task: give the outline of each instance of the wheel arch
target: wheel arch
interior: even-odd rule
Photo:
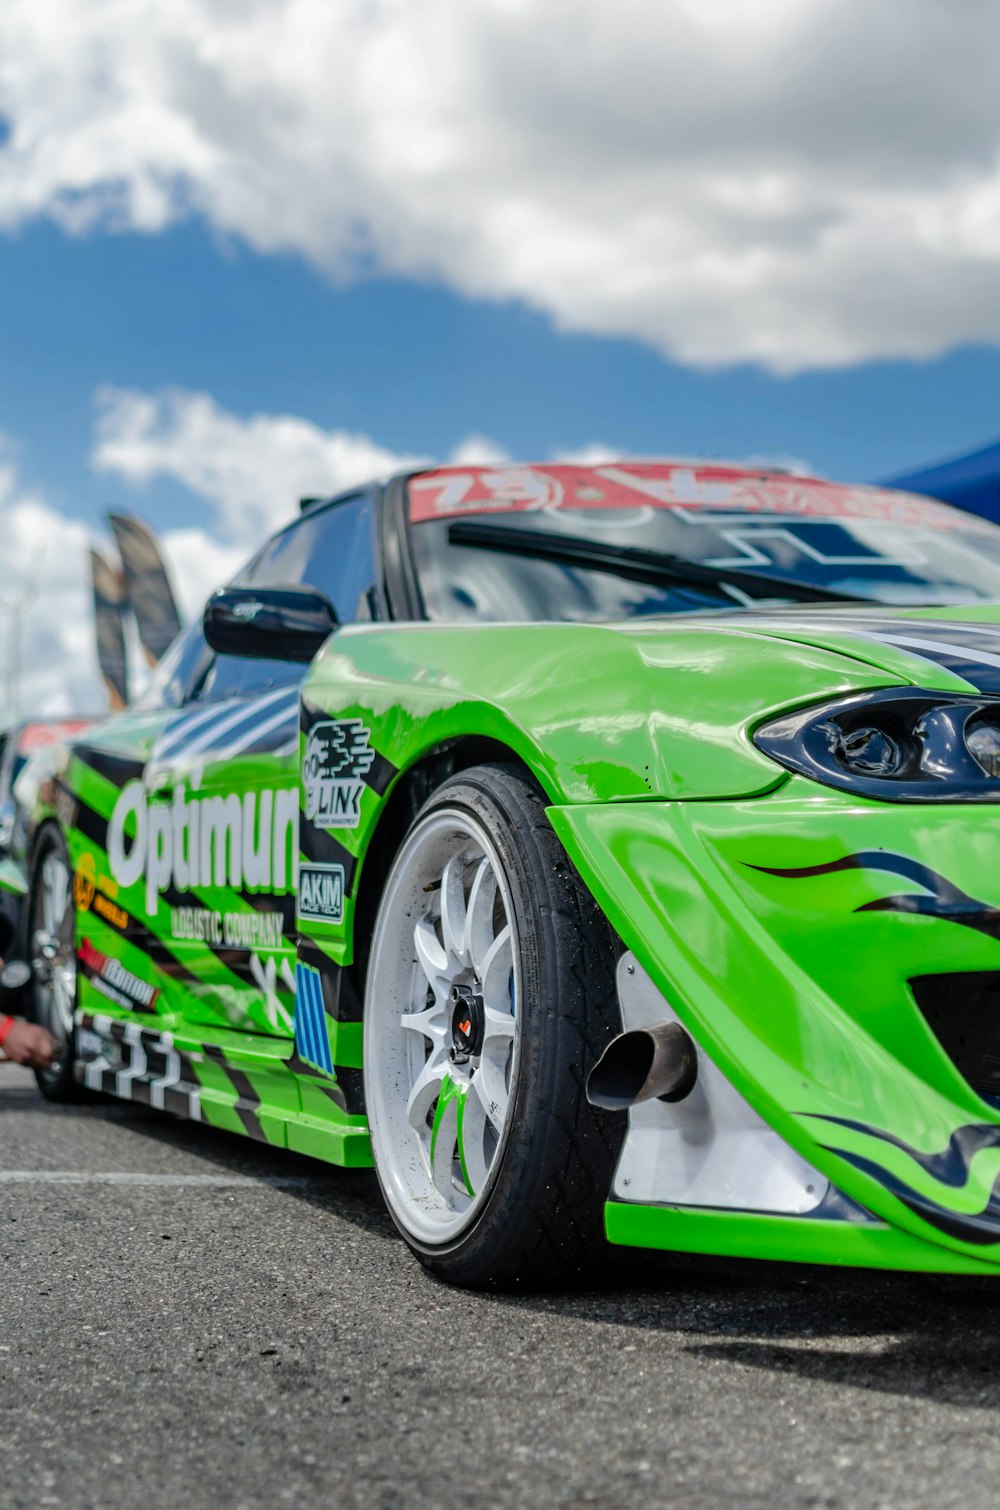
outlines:
[[[371,835],[359,870],[352,924],[352,959],[356,986],[362,1000],[370,945],[380,898],[392,863],[418,812],[431,795],[452,776],[482,764],[501,763],[514,767],[551,801],[551,796],[540,777],[515,750],[501,740],[475,735],[445,741],[425,752],[397,776],[390,789]]]

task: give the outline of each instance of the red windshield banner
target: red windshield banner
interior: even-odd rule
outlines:
[[[651,507],[683,513],[691,511],[883,520],[917,527],[974,529],[981,521],[933,500],[876,487],[838,484],[802,476],[705,463],[629,462],[600,466],[559,465],[482,467],[446,467],[413,477],[409,483],[409,518],[415,523],[473,515],[509,512],[576,510],[634,510]]]
[[[20,731],[17,738],[17,747],[19,752],[25,755],[32,755],[44,749],[69,739],[82,732],[90,726],[93,720],[68,718],[59,720],[49,720],[26,724]]]

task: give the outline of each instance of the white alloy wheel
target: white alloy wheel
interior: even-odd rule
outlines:
[[[398,1223],[416,1242],[435,1246],[452,1242],[470,1227],[486,1197],[499,1166],[512,1112],[519,1056],[521,987],[514,911],[508,880],[490,835],[470,813],[441,806],[415,825],[398,855],[384,893],[373,940],[366,995],[364,1038],[367,1110],[376,1164],[385,1195]]]
[[[61,1045],[68,1045],[73,1033],[76,987],[76,965],[71,872],[66,859],[57,846],[53,845],[44,853],[32,910],[30,948],[35,981],[36,1016],[40,1024],[48,1029]]]

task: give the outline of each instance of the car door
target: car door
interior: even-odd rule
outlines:
[[[179,1013],[189,1023],[291,1038],[293,1027],[299,792],[299,689],[306,667],[290,663],[206,653],[206,663],[178,714],[164,727],[151,752],[146,771],[146,892],[185,978]],[[372,496],[362,494],[313,508],[271,540],[235,581],[241,586],[310,586],[329,596],[342,623],[376,613]]]

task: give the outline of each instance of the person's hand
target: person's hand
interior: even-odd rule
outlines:
[[[35,1024],[14,1020],[3,1041],[2,1052],[8,1059],[20,1064],[38,1068],[46,1068],[52,1065],[59,1055],[59,1046],[56,1039],[44,1028]]]

